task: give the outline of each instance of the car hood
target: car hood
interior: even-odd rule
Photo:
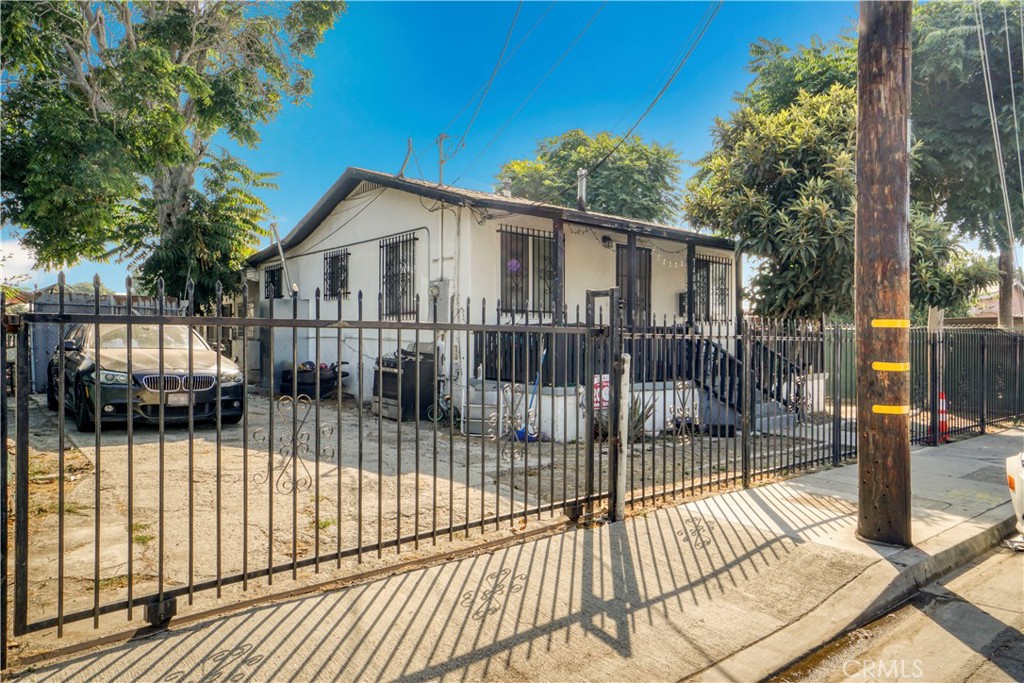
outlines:
[[[132,349],[132,372],[157,374],[159,370],[159,351],[155,349]],[[163,355],[164,374],[189,374],[189,355],[187,349],[165,349]],[[194,348],[190,374],[216,374],[218,353],[212,350]],[[128,372],[127,349],[119,348],[115,349],[100,349],[100,367],[105,370],[119,372]],[[220,371],[238,370],[238,366],[228,358],[220,356]]]

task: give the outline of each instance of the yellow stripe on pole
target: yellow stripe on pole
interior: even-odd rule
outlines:
[[[871,326],[875,328],[910,328],[910,319],[887,319],[879,318],[877,319],[872,319]]]
[[[888,405],[874,404],[872,407],[872,412],[877,414],[898,415],[905,415],[910,413],[910,405]]]
[[[891,372],[910,372],[910,362],[881,362],[877,361],[872,363],[872,369],[876,371]]]

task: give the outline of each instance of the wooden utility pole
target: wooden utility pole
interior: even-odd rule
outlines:
[[[445,140],[451,136],[441,133],[436,140],[439,152],[439,176],[438,185],[443,187],[444,183],[443,177],[444,170],[444,166],[447,160],[444,149]]]
[[[857,187],[856,194],[855,276],[857,351],[857,412],[859,487],[859,535],[868,540],[903,546],[911,546],[911,504],[909,414],[910,392],[909,369],[909,120],[911,76],[911,2],[886,0],[860,2],[858,67]]]

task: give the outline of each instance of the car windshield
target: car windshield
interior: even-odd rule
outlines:
[[[159,329],[157,325],[141,324],[133,324],[131,331],[131,346],[135,349],[159,349]],[[128,329],[126,325],[100,325],[100,345],[102,349],[126,348],[128,344]],[[188,349],[188,326],[180,325],[165,325],[163,329],[164,349]],[[193,330],[194,348],[200,350],[209,348],[206,341]]]

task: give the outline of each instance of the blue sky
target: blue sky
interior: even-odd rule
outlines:
[[[287,106],[275,120],[263,128],[259,149],[240,149],[225,140],[224,145],[258,170],[278,172],[278,189],[263,195],[285,234],[349,165],[389,172],[398,172],[411,136],[418,153],[405,173],[436,181],[438,153],[434,141],[440,132],[461,136],[475,108],[475,102],[446,130],[447,125],[479,91],[491,74],[516,11],[518,3],[352,2],[309,64],[314,73],[314,93],[303,106]],[[524,2],[508,46],[517,50],[498,73],[461,150],[445,166],[445,182],[475,189],[488,189],[502,161],[531,155],[537,140],[573,128],[624,132],[636,120],[664,82],[668,72],[708,6],[706,2],[607,3],[574,48],[499,136],[491,140],[597,11],[599,2]],[[709,126],[734,107],[733,96],[751,80],[746,68],[749,44],[764,35],[791,44],[807,42],[814,34],[828,40],[854,24],[858,11],[854,2],[727,2],[674,83],[637,132],[646,138],[672,144],[686,160],[696,159],[710,148]],[[112,289],[123,289],[124,265],[87,263],[68,270],[69,282],[89,280],[96,271]],[[33,273],[31,281],[41,286],[56,280],[53,273]],[[7,270],[29,269],[26,254],[11,262]],[[693,171],[684,165],[684,178]],[[13,246],[5,234],[4,247]]]

